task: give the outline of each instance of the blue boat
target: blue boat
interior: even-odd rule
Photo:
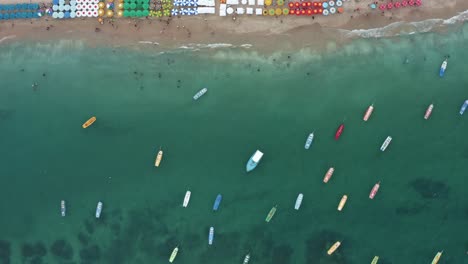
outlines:
[[[443,77],[447,66],[447,59],[445,59],[442,64],[440,68],[439,75],[441,77]]]
[[[460,115],[463,115],[468,106],[468,100],[465,100],[465,101],[460,110]]]
[[[214,203],[213,208],[214,211],[217,211],[221,202],[222,198],[222,195],[220,194],[218,194]]]
[[[213,244],[214,236],[214,227],[210,227],[209,232],[208,244],[211,245]]]
[[[251,157],[247,163],[246,167],[246,171],[249,172],[256,168],[256,167],[260,161],[263,155],[263,153],[261,151],[257,150]]]

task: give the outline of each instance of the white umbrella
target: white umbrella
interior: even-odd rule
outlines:
[[[341,7],[343,5],[342,1],[338,0],[337,2],[336,0],[336,6]]]
[[[53,5],[52,9],[54,10],[52,11],[57,11],[59,7],[57,6],[59,5]]]
[[[80,11],[76,11],[76,17],[81,17],[82,16],[82,12]]]
[[[332,7],[336,4],[335,3],[334,1],[329,1],[329,6]]]
[[[75,18],[76,17],[76,13],[73,11],[71,11],[70,14],[70,18]]]
[[[54,18],[58,18],[58,12],[53,12],[52,17]]]
[[[71,8],[70,9],[72,12],[77,10],[77,7],[73,5],[69,7]]]
[[[70,5],[65,5],[64,8],[65,11],[69,11],[70,9]]]
[[[58,14],[58,18],[62,19],[63,17],[64,19],[64,13],[63,12],[59,12]]]
[[[328,16],[329,15],[329,11],[325,9],[325,11],[324,9],[322,14],[325,16]]]
[[[336,12],[336,9],[333,7],[330,8],[330,13],[333,14],[337,13]]]

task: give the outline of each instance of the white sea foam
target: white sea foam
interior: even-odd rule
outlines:
[[[0,39],[0,43],[4,42],[5,40],[12,39],[16,37],[16,35],[10,35],[8,36],[3,37]]]
[[[204,49],[213,49],[232,48],[243,48],[247,49],[252,47],[252,44],[243,44],[238,46],[228,43],[217,43],[199,44],[191,43],[189,44],[178,47],[180,48],[179,49],[199,50]]]

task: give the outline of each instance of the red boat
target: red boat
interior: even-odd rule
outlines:
[[[341,124],[338,128],[335,135],[335,140],[338,140],[340,137],[344,129],[344,124]]]
[[[370,193],[369,198],[372,199],[374,198],[378,191],[380,186],[380,180],[379,182],[375,184]]]

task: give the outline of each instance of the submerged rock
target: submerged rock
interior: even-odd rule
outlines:
[[[422,198],[427,199],[447,198],[448,196],[449,190],[448,186],[444,183],[440,181],[436,181],[431,179],[423,178],[419,178],[415,180],[413,180],[410,184],[410,185],[414,190],[420,194]]]
[[[98,262],[101,256],[100,248],[96,245],[93,245],[89,247],[81,250],[80,251],[80,257],[83,262]]]
[[[10,263],[11,249],[11,245],[9,241],[1,240],[0,241],[0,263],[4,264],[8,264]]]
[[[51,249],[52,254],[58,257],[68,260],[72,258],[73,254],[73,249],[71,245],[66,241],[62,239],[61,240],[57,240],[52,244]]]

